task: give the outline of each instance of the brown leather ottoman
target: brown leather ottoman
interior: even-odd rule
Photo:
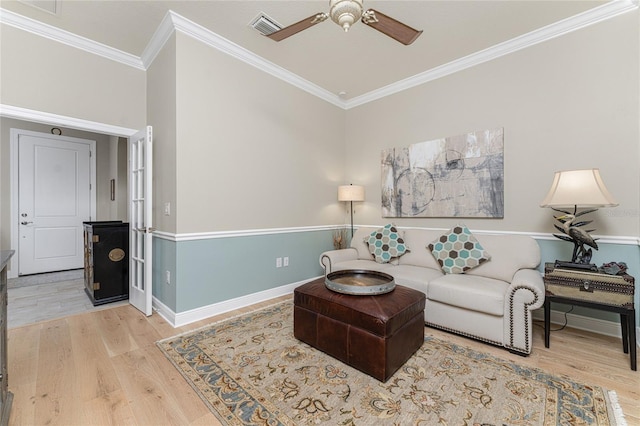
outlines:
[[[334,292],[326,288],[323,277],[294,289],[294,334],[296,338],[385,383],[424,343],[424,319],[425,295],[418,291],[398,285],[389,293],[372,296],[348,295]]]

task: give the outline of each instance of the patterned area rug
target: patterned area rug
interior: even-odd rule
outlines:
[[[601,388],[578,383],[566,377],[555,376],[438,339],[427,337],[423,346],[387,383],[382,383],[295,339],[293,332],[292,302],[286,302],[208,326],[196,331],[160,341],[157,345],[191,385],[224,425],[379,425],[616,425],[615,412],[624,423],[616,403],[612,408],[608,393]]]

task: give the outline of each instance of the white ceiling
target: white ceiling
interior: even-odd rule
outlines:
[[[262,11],[285,27],[318,12],[328,12],[329,0],[297,1],[244,0],[152,1],[8,0],[0,0],[0,7],[140,57],[166,13],[171,10],[332,93],[346,92],[342,99],[357,97],[531,32],[603,5],[607,1],[555,0],[513,0],[435,1],[365,0],[365,8],[373,8],[424,32],[411,46],[405,46],[359,22],[347,33],[329,20],[280,42],[275,42],[263,36],[248,25]],[[40,9],[28,3],[57,7],[55,14]]]

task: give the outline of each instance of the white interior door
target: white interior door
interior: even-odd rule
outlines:
[[[18,273],[21,275],[81,268],[84,266],[83,253],[83,221],[90,221],[92,215],[94,195],[95,165],[92,153],[95,149],[95,141],[84,140],[24,131],[18,131],[18,239]]]
[[[129,300],[132,305],[149,317],[152,312],[152,178],[152,126],[147,127],[129,139],[130,161],[129,175],[130,189],[130,241]]]

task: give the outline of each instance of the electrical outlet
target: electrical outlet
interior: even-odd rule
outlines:
[[[279,257],[277,258],[276,259],[276,268],[281,268],[282,266],[282,259],[283,258]]]
[[[165,283],[168,285],[172,284],[171,283],[171,272],[168,270],[166,270],[165,273]]]
[[[284,257],[283,260],[283,265],[284,267],[288,267],[289,265],[289,257]]]
[[[166,202],[164,205],[164,215],[166,216],[170,216],[171,212],[171,206],[170,202]]]

